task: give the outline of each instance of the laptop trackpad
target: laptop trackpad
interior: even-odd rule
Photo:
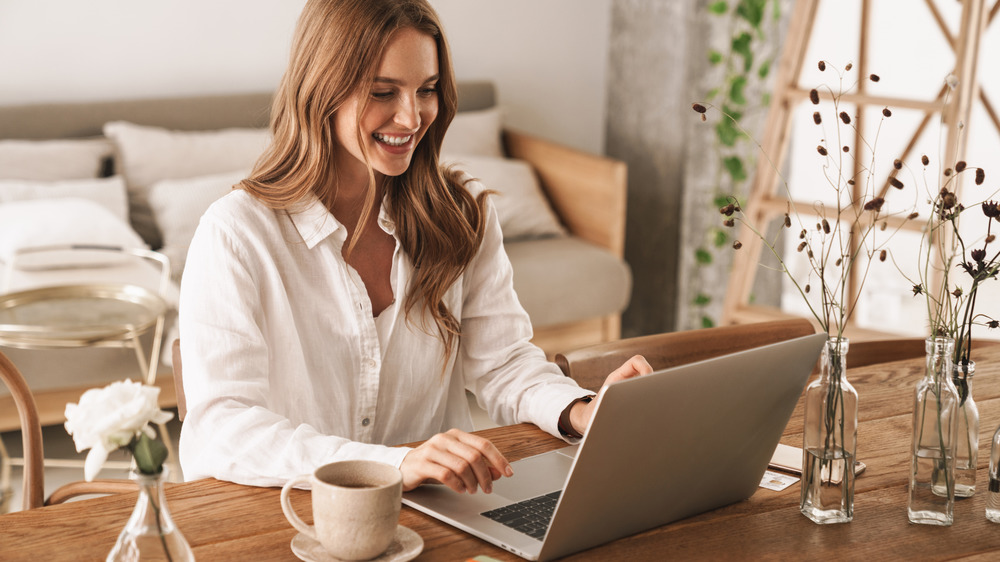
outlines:
[[[563,489],[578,449],[578,445],[568,447],[519,460],[511,463],[515,475],[509,478],[502,478],[494,482],[494,493],[514,501],[519,501]]]

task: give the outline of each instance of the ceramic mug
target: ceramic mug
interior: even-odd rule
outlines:
[[[397,468],[381,462],[361,460],[333,462],[318,468],[310,475],[301,475],[287,482],[281,492],[281,505],[286,518],[297,530],[320,543],[328,553],[337,558],[347,560],[367,560],[380,555],[390,546],[397,528],[401,505],[402,475]],[[295,512],[290,503],[289,493],[294,486],[310,483],[314,525],[306,525]]]

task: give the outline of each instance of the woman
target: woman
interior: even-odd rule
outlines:
[[[182,284],[180,325],[188,412],[181,435],[180,454],[186,478],[210,476],[247,484],[276,485],[330,461],[354,458],[380,460],[401,468],[405,490],[434,479],[460,492],[491,491],[493,480],[512,473],[509,463],[490,442],[473,434],[465,390],[470,389],[498,423],[533,422],[553,435],[580,436],[591,416],[590,393],[566,378],[530,343],[530,321],[517,301],[495,211],[483,187],[460,173],[438,167],[438,152],[456,108],[456,90],[447,46],[435,13],[424,0],[310,0],[299,19],[289,67],[275,96],[272,119],[274,139],[248,179],[207,211],[192,242]],[[608,378],[614,381],[650,370],[638,357]],[[414,449],[387,446],[425,439],[426,443]]]

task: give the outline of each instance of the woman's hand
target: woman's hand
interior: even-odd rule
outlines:
[[[426,481],[437,481],[460,493],[475,493],[478,485],[485,493],[492,493],[492,482],[503,476],[512,477],[513,471],[508,461],[489,440],[457,429],[452,429],[447,432],[435,435],[406,455],[399,467],[403,475],[403,491],[410,491]]]
[[[653,369],[645,358],[641,355],[635,355],[608,376],[604,382],[604,386],[623,380],[652,373]],[[592,402],[575,402],[571,408],[569,416],[570,423],[579,435],[583,435],[589,426],[596,404]]]

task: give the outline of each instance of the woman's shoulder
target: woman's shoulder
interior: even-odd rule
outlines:
[[[224,224],[244,226],[248,224],[264,222],[273,222],[275,218],[275,211],[245,190],[237,188],[215,201],[204,214],[203,218]]]

